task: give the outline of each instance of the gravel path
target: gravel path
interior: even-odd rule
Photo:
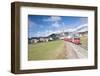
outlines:
[[[81,47],[81,46],[74,44],[70,42],[65,42],[66,56],[67,59],[74,59],[87,58],[88,56],[88,50]]]

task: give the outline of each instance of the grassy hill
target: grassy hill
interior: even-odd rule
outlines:
[[[80,38],[80,41],[82,42],[80,42],[82,47],[86,49],[88,49],[88,37],[86,36],[84,36]]]

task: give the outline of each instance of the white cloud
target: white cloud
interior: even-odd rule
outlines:
[[[59,30],[55,29],[57,30],[47,30],[35,33],[34,36],[35,37],[46,37],[54,33],[61,33],[63,31]]]
[[[53,27],[57,28],[60,27],[59,23],[57,22],[56,22],[52,24],[52,28]]]
[[[52,16],[51,19],[51,20],[56,22],[57,21],[61,20],[61,17],[56,16]]]
[[[81,25],[75,28],[75,30],[77,30],[81,28],[89,26],[87,25],[89,24],[84,24],[82,25]]]
[[[33,26],[36,26],[36,23],[30,20],[28,22],[29,28],[33,28]]]
[[[60,23],[59,25],[59,21],[61,21],[61,17],[59,16],[52,16],[50,17],[49,17],[45,19],[43,19],[43,21],[47,21],[52,23],[50,27],[54,28],[54,30],[51,29],[51,28],[47,30],[44,30],[40,32],[35,33],[33,36],[40,37],[40,36],[44,37],[45,36],[49,36],[51,34],[56,33],[60,33],[64,31],[65,32],[74,32],[83,27],[88,26],[88,22],[87,24],[88,20],[85,18],[80,18],[81,23],[80,21],[81,24],[80,25],[78,21],[78,23],[74,23],[67,25],[66,26],[63,22],[62,24]],[[31,28],[31,29],[35,27],[37,24],[34,22],[30,20],[29,20],[28,24],[29,22],[29,28]],[[44,26],[42,25],[38,25],[41,27],[39,28],[44,28]],[[87,27],[86,29],[83,29],[80,31],[87,30]],[[85,24],[84,25],[84,23],[85,23]],[[33,30],[32,29],[32,31],[33,31]]]
[[[65,32],[74,32],[77,31],[78,29],[86,27],[86,29],[84,29],[85,31],[88,28],[88,24],[83,24],[83,25],[80,25],[74,28],[72,28],[70,27],[68,28],[68,27],[65,27],[64,30]],[[83,29],[82,30],[83,30]]]
[[[88,23],[88,18],[80,18],[80,22],[83,23]]]
[[[57,16],[52,16],[47,19],[44,19],[44,21],[47,21],[56,22],[61,20],[61,17]]]
[[[85,24],[81,25],[75,29],[75,31],[82,32],[89,30],[88,29],[88,24]],[[80,30],[79,31],[79,29],[80,29]]]
[[[34,34],[34,37],[46,37],[54,33],[57,33],[55,34],[63,32],[63,29],[65,33],[66,32],[74,32],[79,28],[81,28],[88,25],[86,24],[83,25],[81,25],[75,28],[69,28],[65,27],[63,28],[65,29],[61,28],[53,30],[52,29],[39,32],[38,32]],[[83,31],[87,28],[80,30]]]
[[[74,32],[81,28],[83,28],[86,26],[87,28],[88,24],[83,24],[78,26],[76,25],[71,26],[73,25],[68,25],[62,24],[64,25],[60,25],[58,29],[57,27],[57,30],[54,31],[59,33],[64,31],[65,32]],[[84,29],[82,29],[82,30],[83,30]]]
[[[40,37],[42,34],[42,32],[38,32],[34,34],[34,37]]]
[[[48,35],[55,33],[61,33],[62,31],[63,30],[59,30],[55,29],[57,30],[50,30],[48,31]]]

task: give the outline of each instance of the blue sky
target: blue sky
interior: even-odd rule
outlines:
[[[63,31],[63,30],[67,32],[68,30],[69,32],[74,30],[76,28],[83,25],[88,23],[88,18],[86,17],[81,17],[67,16],[52,16],[38,15],[28,15],[28,35],[29,39],[31,37],[38,37],[43,36],[41,37],[47,36],[53,33],[59,33]]]

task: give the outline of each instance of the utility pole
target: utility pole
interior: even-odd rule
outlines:
[[[64,23],[62,24],[63,28],[62,31],[63,29],[63,35],[65,39],[64,27]]]

